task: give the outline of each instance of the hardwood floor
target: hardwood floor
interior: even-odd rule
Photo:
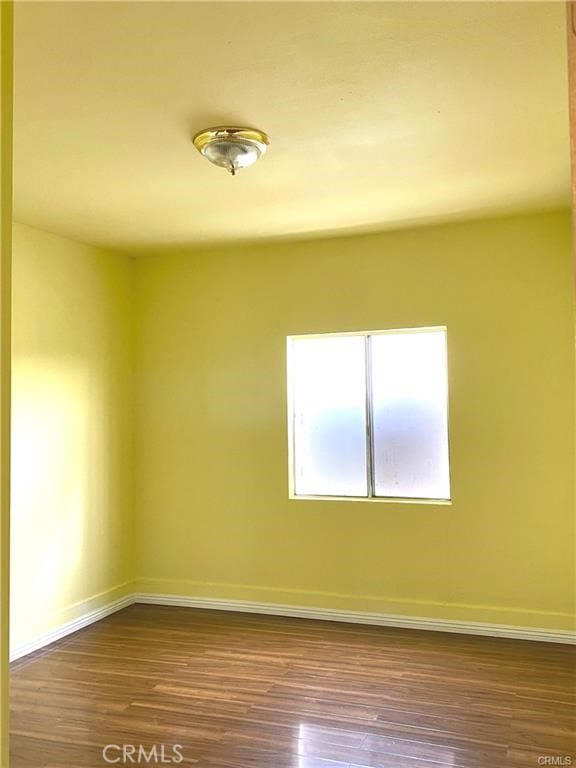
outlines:
[[[16,663],[12,674],[12,768],[102,768],[108,765],[171,765],[196,765],[200,768],[456,768],[536,768],[540,765],[576,765],[576,648],[562,645],[190,609],[135,605]],[[125,762],[120,748],[128,744]]]

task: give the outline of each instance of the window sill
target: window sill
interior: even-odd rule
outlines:
[[[394,497],[364,497],[342,496],[297,495],[290,493],[289,500],[304,501],[338,501],[359,502],[392,503],[419,505],[425,505],[448,506],[452,505],[452,499],[434,499],[416,498]]]

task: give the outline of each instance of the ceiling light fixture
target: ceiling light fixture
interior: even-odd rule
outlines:
[[[247,167],[255,163],[265,152],[269,143],[269,137],[263,132],[252,128],[220,126],[202,130],[193,136],[192,141],[199,152],[213,164],[224,168],[234,175],[238,169]]]

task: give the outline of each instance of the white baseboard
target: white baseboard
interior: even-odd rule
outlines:
[[[40,649],[60,639],[100,620],[130,605],[134,602],[134,596],[131,594],[107,604],[97,609],[86,612],[77,618],[39,636],[28,642],[19,645],[10,649],[10,660],[11,662]]]
[[[102,619],[134,603],[272,615],[349,623],[486,636],[568,644],[576,644],[576,633],[568,630],[557,630],[453,620],[412,617],[404,615],[362,612],[225,599],[144,593],[134,593],[118,599],[96,609],[85,612],[77,618],[12,649],[10,655],[10,661],[17,660]]]
[[[235,600],[142,593],[135,593],[134,598],[135,603],[252,613],[371,625],[496,637],[569,644],[576,644],[576,633],[568,630],[557,630],[441,619],[434,619],[391,614],[384,614],[327,609]]]

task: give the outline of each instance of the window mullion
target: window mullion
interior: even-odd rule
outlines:
[[[372,401],[372,371],[371,348],[371,339],[369,335],[365,335],[365,372],[366,394],[366,457],[367,479],[367,490],[368,498],[374,497],[374,490],[375,476],[373,462],[373,424]]]

